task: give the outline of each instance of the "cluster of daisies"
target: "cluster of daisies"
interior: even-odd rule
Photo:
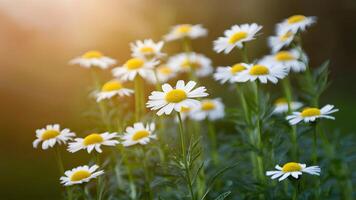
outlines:
[[[156,139],[155,130],[155,124],[151,123],[144,125],[141,121],[126,128],[125,132],[119,136],[118,133],[111,133],[107,132],[101,133],[92,133],[82,138],[77,138],[75,133],[66,128],[61,130],[60,125],[56,124],[52,125],[48,125],[44,128],[36,130],[36,135],[37,139],[33,142],[33,147],[37,148],[40,142],[43,150],[54,147],[56,145],[67,145],[67,150],[72,153],[82,150],[86,150],[89,154],[93,152],[100,153],[104,152],[100,149],[104,146],[113,147],[117,145],[122,145],[126,147],[132,146],[138,144],[147,144],[152,139]],[[98,171],[99,167],[98,165],[89,166],[86,165],[80,166],[64,172],[64,176],[60,178],[62,184],[67,186],[84,183],[105,173],[102,169]]]
[[[205,55],[189,51],[168,57],[162,50],[164,46],[164,42],[178,40],[185,41],[207,36],[207,30],[201,25],[182,24],[172,27],[169,33],[163,37],[163,41],[155,42],[150,39],[130,43],[132,53],[130,58],[121,65],[116,67],[111,70],[113,78],[105,83],[95,91],[96,102],[99,102],[118,97],[130,96],[138,92],[125,86],[127,82],[133,81],[138,77],[142,78],[147,84],[158,84],[162,91],[152,91],[145,106],[160,116],[175,113],[183,119],[187,118],[198,121],[207,120],[213,121],[224,118],[225,106],[220,98],[214,98],[208,99],[207,89],[203,86],[199,86],[199,81],[193,80],[186,82],[178,78],[183,74],[192,74],[198,78],[211,76],[218,82],[222,84],[228,83],[234,85],[249,82],[258,82],[264,84],[271,83],[275,84],[290,74],[304,72],[308,66],[308,58],[301,48],[294,43],[296,37],[308,27],[316,22],[316,18],[299,15],[294,15],[277,24],[276,35],[268,38],[268,43],[271,49],[271,54],[251,62],[246,60],[226,66],[213,67],[212,61]],[[101,133],[92,133],[83,138],[75,138],[76,134],[67,129],[60,129],[59,125],[50,125],[36,131],[37,139],[32,143],[35,148],[42,142],[42,149],[47,149],[59,145],[68,145],[68,151],[73,153],[84,149],[89,153],[93,152],[102,153],[102,146],[111,146],[122,145],[126,147],[138,144],[143,145],[149,143],[151,139],[156,139],[154,123],[145,124],[138,122],[127,128],[123,134],[105,132]],[[276,99],[273,114],[286,114],[290,108],[293,112],[285,118],[292,126],[302,122],[310,123],[320,118],[335,119],[331,114],[339,110],[332,105],[327,105],[321,108],[311,107],[302,108],[304,104],[297,101],[291,101],[290,106],[285,98]],[[255,40],[262,28],[259,24],[250,24],[234,25],[229,29],[225,31],[223,36],[214,41],[214,51],[227,54],[236,49],[244,49],[247,42]],[[60,180],[65,186],[86,182],[105,173],[98,165],[86,166],[77,167],[64,173]],[[308,167],[304,164],[293,162],[288,162],[281,167],[277,164],[276,171],[267,171],[266,175],[274,179],[278,177],[280,181],[290,176],[296,178],[303,173],[308,173],[314,175],[319,175],[321,169],[317,166]],[[90,51],[77,58],[73,59],[70,63],[79,65],[86,68],[108,69],[117,63],[117,61],[104,55],[98,51]],[[176,78],[176,84],[167,83]]]

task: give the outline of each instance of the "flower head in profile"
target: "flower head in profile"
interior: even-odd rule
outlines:
[[[176,77],[177,74],[175,70],[170,67],[166,64],[163,64],[159,66],[156,69],[157,77],[160,83],[164,82],[162,83],[166,82],[171,79],[175,77]]]
[[[113,80],[106,82],[102,87],[100,91],[96,93],[96,98],[97,102],[99,102],[105,99],[110,99],[115,96],[121,96],[119,97],[126,96],[130,96],[134,91],[130,89],[125,88],[122,83],[118,80]]]
[[[189,24],[179,24],[181,25],[177,25],[173,26],[168,34],[164,36],[164,39],[167,41],[171,41],[186,38],[194,39],[205,36],[207,35],[207,31],[203,26],[199,24],[195,25]]]
[[[33,147],[36,148],[41,141],[42,143],[42,149],[45,150],[52,147],[57,143],[60,144],[64,144],[75,136],[75,133],[71,132],[68,128],[61,130],[59,124],[55,124],[53,125],[48,125],[44,128],[38,129],[36,131],[36,137],[38,138],[33,141]]]
[[[156,59],[151,60],[147,60],[140,58],[132,58],[127,61],[126,61],[124,65],[117,67],[112,70],[113,75],[117,78],[123,81],[130,81],[134,80],[137,75],[139,75],[143,78],[149,81],[154,82],[155,79],[153,70],[155,66],[159,64],[159,61],[155,60]]]
[[[251,24],[249,24],[235,25],[233,26],[229,29],[224,32],[224,36],[223,37],[219,37],[218,39],[214,41],[214,50],[218,53],[223,52],[226,54],[230,52],[236,47],[241,49],[242,48],[244,43],[255,39],[255,36],[258,31],[262,29],[262,26],[259,25],[255,23]]]
[[[274,108],[273,113],[275,114],[279,114],[288,112],[288,104],[287,99],[283,98],[278,98],[274,103]],[[293,101],[291,103],[290,101],[291,110],[296,110],[302,107],[303,104],[301,102]]]
[[[152,139],[156,139],[157,138],[155,134],[154,133],[155,129],[155,125],[154,123],[146,124],[146,127],[143,123],[139,122],[140,123],[135,123],[132,127],[128,127],[127,126],[126,131],[124,134],[121,138],[123,141],[122,143],[125,147],[134,145],[138,144],[145,145]]]
[[[282,48],[287,47],[289,46],[294,39],[295,35],[296,34],[292,31],[284,28],[284,26],[280,24],[277,24],[276,27],[276,35],[274,36],[270,36],[268,39],[268,44],[271,49],[273,53],[280,51]]]
[[[167,63],[174,71],[181,72],[186,72],[193,71],[196,75],[198,77],[204,77],[210,75],[213,71],[212,63],[210,59],[204,55],[192,52],[193,53],[183,53],[170,57]]]
[[[339,109],[335,109],[334,106],[335,105],[328,105],[330,104],[326,105],[322,108],[321,109],[314,107],[308,107],[303,109],[302,112],[293,112],[293,114],[286,117],[286,118],[292,126],[293,125],[297,124],[302,121],[303,121],[307,123],[316,121],[316,119],[321,118],[331,119],[333,120],[336,118],[330,115],[333,113],[339,111]]]
[[[157,115],[167,114],[166,115],[171,114],[173,110],[180,112],[183,107],[196,107],[200,105],[199,101],[194,98],[196,98],[208,96],[208,94],[205,87],[200,87],[193,89],[197,82],[189,81],[186,85],[183,80],[178,80],[174,89],[171,85],[167,84],[162,85],[162,91],[153,91],[149,97],[149,101],[147,103],[147,107],[153,110],[158,110]]]
[[[159,58],[163,57],[165,54],[161,52],[162,46],[163,48],[164,42],[162,41],[160,41],[156,43],[151,39],[146,39],[142,41],[138,40],[133,43],[130,44],[132,53],[132,57],[140,58],[144,59],[148,59]]]
[[[301,53],[300,50],[296,49],[292,49],[290,50],[285,50],[277,52],[271,55],[265,56],[261,61],[261,62],[266,63],[273,66],[278,66],[286,68],[287,68],[289,72],[290,70],[294,72],[301,72],[306,70],[306,64],[308,61],[308,59],[305,53]]]
[[[98,153],[102,153],[101,146],[114,146],[119,143],[116,139],[117,137],[117,133],[110,133],[106,132],[101,134],[97,133],[94,133],[90,134],[84,138],[76,138],[74,142],[69,143],[68,150],[69,152],[73,153],[78,151],[82,149],[86,149],[88,153],[90,153],[95,149]]]
[[[200,121],[207,119],[211,121],[214,121],[223,118],[225,114],[224,111],[224,105],[219,98],[215,98],[217,99],[205,99],[201,100],[200,106],[196,109],[193,109],[193,110],[190,115],[191,118],[195,120]]]
[[[69,170],[65,171],[65,176],[60,177],[61,184],[62,184],[65,186],[69,186],[77,184],[81,184],[87,182],[91,181],[90,180],[95,178],[105,173],[104,172],[103,170],[98,171],[96,170],[100,167],[98,165],[94,165],[90,167],[86,165],[82,166],[81,166],[71,169],[73,170]]]
[[[222,67],[218,67],[216,71],[213,76],[215,80],[221,82],[219,83],[223,84],[227,82],[232,83],[236,82],[236,79],[233,78],[236,77],[243,71],[247,69],[245,65],[242,63],[238,63],[231,66]]]
[[[281,168],[278,164],[274,167],[278,170],[276,171],[267,171],[266,174],[267,176],[271,176],[271,180],[272,179],[280,178],[277,180],[281,181],[291,176],[296,179],[298,179],[299,175],[303,175],[301,174],[306,173],[313,175],[315,175],[319,176],[321,171],[319,166],[314,166],[306,167],[306,164],[302,164],[294,162],[290,162],[285,164]]]
[[[85,68],[97,67],[102,69],[106,69],[110,67],[116,63],[117,62],[113,59],[109,57],[103,55],[101,52],[97,51],[88,51],[81,56],[73,59],[70,62],[70,64],[77,64]]]
[[[259,80],[260,82],[265,84],[269,81],[275,84],[278,82],[278,79],[282,79],[288,74],[288,70],[286,68],[279,66],[272,66],[268,64],[270,63],[258,63],[256,64],[243,64],[246,68],[246,70],[245,70],[240,73],[235,77],[233,79],[234,82],[243,82]]]
[[[292,32],[296,33],[299,31],[305,31],[307,27],[308,27],[316,23],[317,18],[313,16],[309,17],[302,15],[293,15],[284,20],[280,23],[281,28],[285,31],[284,32],[292,31]]]

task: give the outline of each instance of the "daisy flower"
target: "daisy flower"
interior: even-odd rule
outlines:
[[[272,55],[269,55],[264,57],[261,62],[265,62],[268,63],[273,66],[279,66],[284,67],[294,72],[301,72],[306,70],[306,64],[308,61],[308,59],[305,53],[299,53],[301,52],[297,49],[290,49],[292,50],[284,51],[280,51]]]
[[[182,120],[184,121],[185,119],[189,118],[191,113],[192,113],[192,108],[188,107],[184,107],[184,105],[179,112]],[[179,120],[177,116],[176,121],[178,124],[179,122]]]
[[[53,147],[56,143],[63,144],[61,143],[65,144],[68,140],[72,140],[73,139],[71,138],[75,136],[75,133],[71,132],[70,130],[66,128],[67,129],[60,130],[60,126],[59,124],[56,124],[52,125],[48,125],[44,128],[36,130],[36,137],[38,138],[33,141],[33,147],[36,148],[41,141],[42,143],[42,149],[45,150],[49,148],[49,147]]]
[[[201,101],[200,106],[196,109],[193,110],[190,116],[191,116],[192,119],[199,121],[206,119],[213,121],[223,118],[225,114],[224,111],[224,105],[219,98],[215,98],[217,99],[205,99]]]
[[[284,47],[288,47],[293,40],[294,40],[295,34],[294,32],[289,30],[285,30],[285,29],[282,24],[277,24],[276,27],[276,36],[270,36],[268,39],[268,44],[272,51],[274,53],[278,51]]]
[[[283,79],[288,73],[287,69],[283,67],[279,66],[272,67],[271,65],[267,65],[263,63],[253,64],[244,64],[246,63],[242,64],[246,67],[246,70],[242,71],[239,75],[232,78],[232,81],[241,82],[251,81],[255,81],[257,79],[262,83],[266,84],[268,80],[269,81],[275,84],[278,82],[278,79]]]
[[[215,80],[218,81],[222,84],[226,83],[228,81],[231,83],[235,82],[237,80],[233,80],[233,78],[240,74],[243,71],[247,69],[243,63],[238,63],[232,66],[220,67],[218,67],[216,72],[213,74]]]
[[[162,41],[160,41],[156,43],[151,39],[146,39],[143,41],[138,40],[133,43],[130,44],[132,53],[132,57],[140,58],[145,59],[160,58],[164,56],[165,54],[161,52],[162,46],[163,48],[164,42]]]
[[[179,24],[181,25],[177,25],[173,26],[168,34],[164,36],[164,39],[167,41],[171,41],[186,38],[194,39],[205,36],[207,35],[207,31],[202,25],[198,24],[199,25],[183,24]]]
[[[169,58],[168,62],[167,62],[170,67],[175,71],[184,72],[188,72],[192,70],[198,77],[203,77],[207,76],[213,72],[212,61],[207,57],[201,54],[196,53],[192,52],[193,53],[184,53],[178,54]]]
[[[321,118],[325,118],[334,120],[336,118],[330,115],[333,113],[339,111],[339,109],[334,109],[334,105],[328,105],[330,104],[326,105],[322,108],[321,109],[313,107],[304,108],[302,112],[293,112],[293,114],[286,117],[286,118],[292,126],[302,121],[306,122],[306,123],[310,122],[314,122],[316,119]]]
[[[70,62],[70,64],[77,64],[85,68],[98,67],[102,69],[106,69],[115,64],[116,62],[115,60],[109,57],[103,55],[101,52],[97,51],[88,51],[81,56],[73,59]]]
[[[117,133],[110,133],[106,132],[101,134],[95,133],[93,133],[89,135],[84,138],[78,138],[74,139],[75,141],[68,144],[69,145],[67,150],[72,153],[76,152],[82,149],[86,149],[88,153],[90,153],[95,149],[98,153],[102,153],[101,146],[114,146],[119,143],[115,138],[117,137]]]
[[[299,175],[302,175],[302,173],[306,173],[319,176],[321,171],[319,166],[314,166],[306,167],[306,164],[302,164],[294,162],[290,162],[285,164],[281,168],[278,164],[274,167],[279,171],[267,171],[266,174],[267,176],[271,176],[271,180],[272,179],[280,178],[277,180],[281,181],[289,177],[290,176],[295,177],[293,178],[298,179]]]
[[[137,76],[135,75],[139,75],[143,78],[152,82],[154,82],[155,79],[153,69],[159,62],[159,61],[153,59],[153,60],[148,61],[144,59],[140,58],[131,58],[123,65],[119,67],[114,68],[112,71],[113,75],[123,81],[128,81],[128,80],[132,81]]]
[[[157,138],[155,134],[154,135],[155,128],[155,124],[153,123],[147,124],[145,127],[143,123],[139,122],[140,123],[136,123],[131,127],[127,127],[125,132],[124,135],[120,138],[124,140],[122,143],[124,147],[131,146],[137,144],[145,145],[146,144],[152,139],[156,139]]]
[[[104,174],[104,171],[102,170],[98,171],[96,170],[100,167],[98,165],[94,165],[90,167],[86,165],[82,166],[81,166],[71,169],[73,170],[69,170],[65,171],[65,176],[60,177],[61,184],[62,184],[65,186],[70,186],[76,184],[81,184],[87,182],[88,182],[92,179]]]
[[[158,110],[157,115],[161,116],[164,112],[164,114],[168,115],[174,110],[180,112],[183,107],[196,107],[200,105],[199,101],[194,98],[209,96],[206,92],[206,87],[199,87],[193,90],[196,84],[197,83],[193,81],[189,81],[185,86],[184,80],[180,80],[176,82],[176,87],[174,88],[170,85],[166,83],[162,87],[163,92],[159,91],[153,91],[149,97],[149,101],[147,103],[147,107],[153,110]]]
[[[117,95],[118,96],[122,97],[123,96],[130,96],[134,91],[130,89],[124,88],[124,87],[120,81],[116,80],[113,80],[106,82],[102,87],[100,91],[101,92],[96,93],[96,98],[97,102],[99,102],[105,99],[109,99]]]
[[[299,31],[305,31],[305,29],[315,23],[316,23],[317,18],[313,16],[311,17],[307,17],[303,15],[294,15],[292,16],[291,16],[280,23],[281,24],[281,28],[284,29],[285,32],[290,31],[296,33]]]
[[[214,42],[214,50],[218,53],[224,51],[225,55],[226,54],[233,50],[232,49],[236,47],[241,49],[243,47],[243,43],[255,39],[255,36],[257,32],[263,27],[255,23],[252,24],[248,24],[236,25],[233,26],[229,29],[224,32],[224,37],[220,37],[216,40]]]
[[[278,98],[274,103],[274,108],[273,113],[276,114],[284,113],[288,112],[288,103],[286,99],[284,98]],[[290,107],[291,105],[291,110],[296,110],[302,107],[303,104],[300,102],[292,101]]]
[[[170,67],[167,65],[163,65],[165,64],[161,65],[156,68],[157,77],[160,83],[161,82],[166,82],[171,79],[175,77],[176,76],[176,72]]]

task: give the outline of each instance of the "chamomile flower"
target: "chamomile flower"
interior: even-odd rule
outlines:
[[[280,50],[284,47],[288,47],[293,40],[294,40],[295,34],[294,32],[289,30],[285,30],[285,29],[282,24],[277,24],[276,27],[276,36],[270,36],[268,39],[268,44],[272,51],[274,53]]]
[[[174,71],[183,72],[188,72],[192,70],[196,75],[198,77],[203,77],[207,76],[213,72],[213,69],[211,60],[207,57],[201,54],[196,53],[192,52],[193,53],[184,53],[178,54],[169,58],[168,63],[168,64]]]
[[[140,58],[131,58],[123,65],[119,67],[114,68],[112,71],[114,76],[118,78],[123,81],[132,81],[138,75],[139,75],[143,78],[152,82],[154,82],[155,79],[153,69],[159,62],[159,61],[153,59],[148,61],[144,59]]]
[[[236,47],[241,49],[243,47],[243,43],[246,42],[250,41],[254,39],[257,32],[263,27],[255,23],[252,24],[248,24],[236,25],[233,26],[229,29],[224,32],[224,37],[220,37],[216,40],[214,42],[214,49],[217,53],[224,52],[226,54],[233,50]]]
[[[218,67],[216,72],[213,74],[215,80],[220,82],[222,84],[228,82],[232,83],[237,81],[232,79],[237,76],[243,71],[247,69],[245,65],[242,63],[238,63],[231,66],[222,67]]]
[[[165,54],[161,52],[162,46],[163,48],[164,42],[162,41],[160,41],[156,43],[151,39],[146,39],[143,41],[138,40],[133,43],[130,44],[132,53],[132,57],[140,58],[145,59],[160,58],[164,56]]]
[[[81,184],[87,182],[91,181],[90,180],[95,178],[105,173],[104,172],[103,170],[96,171],[99,167],[98,165],[94,165],[90,167],[86,165],[83,166],[81,166],[71,169],[73,170],[69,170],[65,171],[65,176],[60,177],[61,184],[62,184],[65,186],[69,186],[77,184]]]
[[[97,102],[99,102],[105,99],[109,99],[115,96],[121,96],[119,97],[126,96],[130,96],[134,91],[130,89],[125,88],[121,82],[117,80],[113,80],[106,82],[102,87],[100,91],[101,92],[96,93],[96,98]]]
[[[296,33],[299,31],[305,31],[306,28],[316,23],[317,18],[313,16],[309,17],[307,17],[303,15],[295,15],[291,16],[280,23],[282,28],[285,32],[290,31]]]
[[[86,149],[88,153],[90,153],[95,149],[98,153],[102,153],[101,146],[114,146],[119,143],[116,139],[117,137],[117,133],[110,133],[106,132],[101,134],[97,133],[93,133],[89,135],[84,138],[76,138],[74,142],[69,143],[68,149],[67,150],[72,153],[76,152],[82,149]]]
[[[284,113],[288,112],[288,103],[286,99],[284,98],[278,98],[274,103],[274,108],[273,113],[276,114]],[[291,110],[296,110],[302,107],[303,104],[301,102],[293,101],[291,103],[290,101]]]
[[[77,64],[85,68],[98,67],[102,69],[106,69],[115,64],[116,62],[115,60],[109,57],[103,55],[101,52],[97,51],[88,51],[81,56],[73,59],[70,62],[70,64]]]
[[[42,149],[45,150],[52,147],[57,143],[60,144],[64,144],[75,136],[75,133],[71,132],[68,128],[61,130],[59,124],[55,124],[53,125],[48,125],[44,128],[36,130],[36,137],[38,138],[33,141],[33,147],[36,148],[41,141],[42,143]]]
[[[136,123],[131,127],[127,127],[125,132],[124,135],[120,138],[123,139],[122,145],[126,147],[138,144],[144,145],[148,143],[151,139],[155,139],[157,138],[155,134],[154,135],[155,128],[155,124],[153,123],[147,124],[145,127],[143,123],[139,122],[140,123]]]
[[[185,86],[184,80],[180,80],[176,82],[176,87],[174,88],[170,85],[166,83],[162,87],[163,92],[159,91],[153,91],[149,97],[149,101],[147,103],[147,107],[153,110],[158,110],[157,115],[161,115],[164,114],[168,115],[174,110],[180,112],[183,107],[196,107],[200,105],[199,101],[194,98],[209,96],[206,92],[206,87],[199,87],[193,90],[196,84],[197,83],[193,81],[189,81]]]
[[[282,79],[288,74],[288,70],[285,68],[280,66],[276,66],[272,67],[273,66],[269,65],[263,63],[260,63],[256,64],[243,64],[246,68],[246,70],[242,71],[239,75],[232,78],[232,81],[240,82],[253,81],[257,80],[257,79],[262,83],[266,84],[269,81],[275,84],[278,82],[278,79]]]
[[[206,119],[213,121],[223,118],[225,114],[224,111],[224,105],[219,98],[215,98],[217,99],[204,99],[201,101],[200,106],[196,109],[193,110],[190,115],[192,119],[199,121]]]
[[[278,164],[274,167],[279,171],[267,171],[266,174],[267,176],[271,176],[271,180],[272,179],[280,178],[277,180],[281,181],[291,176],[296,179],[298,179],[299,175],[302,175],[302,173],[306,173],[319,176],[321,171],[319,166],[314,166],[306,167],[306,164],[302,164],[294,162],[290,162],[285,164],[281,168]]]
[[[302,112],[293,112],[293,114],[286,117],[286,118],[292,126],[293,125],[300,123],[299,122],[303,121],[307,123],[310,122],[314,122],[316,119],[321,118],[331,119],[333,120],[336,118],[330,115],[333,113],[339,111],[339,109],[334,109],[334,105],[328,105],[330,104],[326,105],[322,108],[321,109],[314,107],[303,108]]]
[[[159,66],[156,69],[157,77],[159,81],[159,82],[163,83],[161,82],[166,82],[171,79],[175,77],[176,77],[176,73],[172,68],[167,65],[164,64]]]
[[[193,109],[189,107],[183,107],[185,106],[181,107],[181,109],[179,113],[180,113],[181,118],[183,121],[188,118],[190,118],[190,114],[191,114]],[[179,122],[178,116],[176,119],[176,122]]]
[[[306,63],[308,62],[308,58],[307,57],[304,53],[299,53],[301,52],[297,49],[290,49],[292,50],[288,50],[280,51],[274,54],[270,55],[264,57],[261,62],[265,62],[268,63],[273,66],[279,66],[284,67],[288,69],[288,71],[299,72],[301,72],[306,70]]]
[[[194,39],[205,36],[207,35],[207,31],[202,25],[198,24],[199,25],[183,24],[179,24],[181,25],[177,25],[173,26],[168,34],[164,36],[164,39],[167,41],[171,41],[186,38]]]

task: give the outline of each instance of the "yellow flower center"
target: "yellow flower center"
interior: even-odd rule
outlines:
[[[246,69],[246,67],[239,63],[240,64],[236,64],[232,66],[230,70],[233,75],[234,75]]]
[[[57,137],[60,133],[58,131],[54,130],[47,130],[45,131],[44,131],[41,137],[42,140],[47,140]]]
[[[246,38],[248,36],[247,32],[241,31],[242,32],[238,32],[234,34],[230,37],[228,41],[230,44],[234,44],[239,41]]]
[[[103,57],[103,54],[101,52],[97,51],[90,51],[86,52],[86,53],[82,55],[82,58],[90,59],[95,58],[99,58]]]
[[[123,88],[122,84],[119,81],[115,80],[111,80],[113,81],[106,82],[102,87],[101,91],[106,92],[108,92],[122,89]]]
[[[288,162],[290,163],[286,163],[282,168],[282,171],[285,172],[290,172],[301,171],[302,169],[302,167],[300,166],[301,165],[295,162]]]
[[[79,170],[75,172],[71,175],[70,180],[73,181],[80,181],[87,178],[91,176],[91,173],[89,171],[85,170]]]
[[[278,52],[275,56],[275,59],[279,61],[287,61],[294,60],[295,58],[292,54],[287,51],[282,51]]]
[[[182,106],[180,112],[182,113],[186,113],[190,112],[191,109],[188,107]]]
[[[125,63],[125,65],[129,70],[133,70],[138,69],[142,67],[143,67],[144,63],[144,61],[142,59],[138,58],[133,58],[129,60]]]
[[[185,25],[181,25],[177,28],[177,32],[182,34],[186,34],[191,30],[192,26],[189,24],[183,24]]]
[[[147,47],[142,47],[140,50],[141,52],[146,54],[150,54],[154,53],[154,49],[151,47],[149,47],[145,46]]]
[[[302,117],[306,117],[319,116],[321,113],[320,109],[316,108],[306,108],[302,111],[301,115]]]
[[[250,75],[265,75],[269,74],[269,70],[266,66],[260,65],[255,65],[251,67],[249,71]]]
[[[137,141],[141,139],[149,136],[149,132],[146,130],[141,130],[139,131],[138,131],[133,135],[132,139],[135,141]]]
[[[94,144],[96,144],[100,143],[104,141],[103,137],[99,134],[95,133],[93,133],[89,135],[84,138],[83,143],[86,146]]]
[[[302,21],[306,19],[306,17],[302,15],[294,15],[290,17],[287,19],[287,21],[290,25],[291,24],[297,23]]]
[[[187,95],[185,91],[180,89],[174,89],[170,91],[166,94],[165,98],[167,102],[172,103],[177,103],[182,101],[186,99],[187,97]]]
[[[200,63],[195,61],[190,61],[189,59],[185,59],[187,60],[184,60],[181,66],[186,69],[188,68],[197,69],[201,68],[201,64]]]
[[[283,105],[287,103],[287,99],[285,98],[279,98],[275,101],[275,105]]]
[[[172,73],[173,72],[171,68],[167,66],[161,66],[156,69],[160,72],[159,73],[166,75],[168,75]]]
[[[210,101],[204,101],[203,103],[202,101],[201,109],[205,111],[209,111],[214,109],[215,107],[215,106],[214,102]]]
[[[293,32],[289,31],[284,34],[280,36],[280,40],[282,41],[286,41],[287,40],[292,36],[293,36]]]

